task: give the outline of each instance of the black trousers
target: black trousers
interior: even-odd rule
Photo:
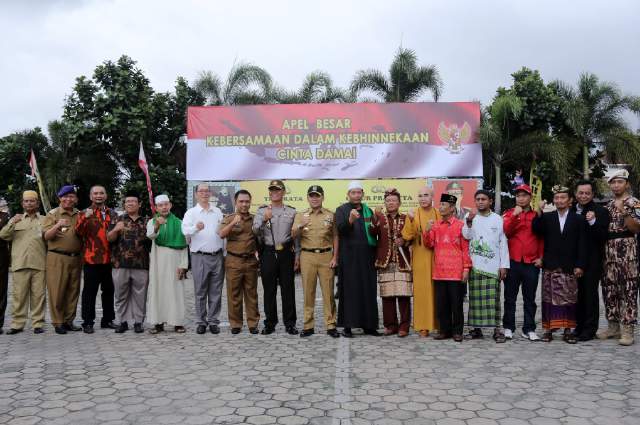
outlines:
[[[602,272],[599,266],[591,269],[587,269],[583,277],[578,280],[577,325],[575,331],[576,334],[581,334],[591,336],[595,336],[599,323],[599,300],[598,287]]]
[[[516,307],[516,302],[520,286],[522,286],[522,290],[524,313],[524,322],[522,330],[523,333],[534,332],[536,328],[535,317],[537,306],[535,301],[538,284],[539,270],[535,265],[511,260],[509,269],[504,284],[504,304],[503,327],[515,333],[516,319],[515,321]]]
[[[4,325],[4,318],[7,305],[8,287],[9,254],[7,253],[0,253],[0,330]]]
[[[101,288],[101,297],[103,313],[101,320],[102,325],[110,322],[115,319],[114,303],[114,287],[112,279],[111,268],[111,264],[85,264],[83,267],[83,286],[81,298],[81,313],[83,321],[83,325],[93,325],[96,317],[95,304],[98,291]]]
[[[465,290],[465,283],[458,281],[446,281],[434,280],[436,308],[436,313],[439,323],[439,333],[449,335],[463,335],[464,319],[463,306]]]
[[[265,317],[264,324],[268,327],[275,327],[278,322],[277,305],[277,291],[278,285],[280,286],[282,306],[282,315],[285,326],[295,326],[297,318],[295,300],[294,267],[295,255],[288,247],[281,251],[276,252],[272,248],[266,247],[262,252],[260,258],[260,263],[261,277],[264,293],[264,309]]]

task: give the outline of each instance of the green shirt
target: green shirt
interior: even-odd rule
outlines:
[[[44,221],[44,217],[37,213],[35,216],[25,216],[17,223],[10,222],[0,230],[0,238],[12,242],[11,255],[11,270],[14,272],[24,269],[45,270],[46,246],[42,234]]]

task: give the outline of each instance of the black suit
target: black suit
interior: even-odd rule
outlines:
[[[580,268],[584,270],[587,264],[586,227],[586,222],[584,218],[569,209],[562,233],[560,227],[559,215],[557,211],[548,212],[534,218],[532,225],[533,231],[544,238],[543,269],[550,270],[562,269],[563,272],[573,274],[574,268]]]
[[[576,334],[592,338],[598,329],[599,317],[599,301],[598,286],[603,273],[604,250],[606,243],[610,218],[607,210],[592,201],[582,207],[581,215],[584,216],[592,210],[595,214],[595,222],[592,226],[587,223],[586,239],[587,253],[587,263],[583,277],[579,279],[577,322]],[[577,212],[575,205],[571,210]]]
[[[7,241],[0,240],[0,330],[4,325],[4,317],[7,305],[8,281],[8,276],[10,257]],[[4,212],[0,212],[0,228],[4,227],[9,222],[9,214]]]

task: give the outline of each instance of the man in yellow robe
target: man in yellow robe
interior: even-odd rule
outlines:
[[[424,187],[419,190],[418,197],[419,207],[416,211],[410,210],[405,224],[402,231],[402,238],[408,241],[412,241],[412,259],[414,310],[413,327],[423,337],[427,337],[429,333],[438,327],[436,319],[435,302],[435,295],[432,277],[433,250],[425,246],[422,241],[422,233],[427,231],[432,223],[440,219],[440,213],[432,207],[433,189]]]

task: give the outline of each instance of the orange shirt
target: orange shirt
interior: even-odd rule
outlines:
[[[90,264],[109,264],[111,260],[110,255],[110,248],[106,235],[111,222],[115,222],[117,218],[114,212],[108,208],[101,210],[92,206],[93,213],[88,219],[84,211],[80,213],[76,226],[76,234],[83,240],[83,258],[85,263]]]
[[[471,259],[469,253],[469,244],[462,234],[463,222],[451,215],[447,220],[440,220],[434,223],[430,230],[423,234],[425,245],[434,249],[434,265],[432,275],[433,280],[460,281],[462,280],[464,270],[469,270],[472,265]]]

